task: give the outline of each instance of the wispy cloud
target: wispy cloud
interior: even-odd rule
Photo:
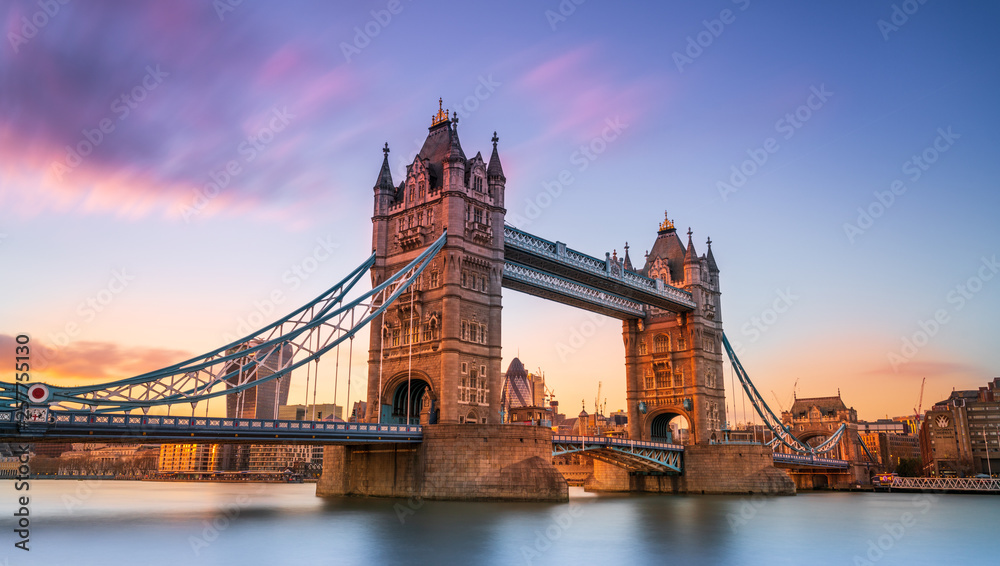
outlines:
[[[315,165],[315,154],[333,151],[346,141],[324,132],[337,131],[345,116],[343,103],[363,94],[364,79],[324,46],[280,32],[285,12],[246,9],[246,17],[220,22],[210,4],[180,2],[163,5],[110,3],[103,8],[66,4],[63,14],[18,51],[0,49],[0,151],[6,157],[0,167],[0,203],[19,214],[28,216],[48,212],[85,214],[106,213],[131,219],[157,215],[173,218],[195,189],[211,182],[210,174],[236,158],[250,173],[233,180],[225,195],[214,202],[215,212],[233,210],[235,203],[273,209],[281,204],[281,194],[318,192],[327,189],[316,177],[298,175],[300,170]],[[240,146],[268,125],[273,108],[285,109],[296,118],[251,160]],[[14,29],[24,13],[16,2],[0,13],[0,29]],[[18,187],[31,187],[30,195]]]
[[[109,342],[81,341],[71,343],[61,348],[55,348],[32,339],[32,381],[44,381],[58,385],[78,385],[82,383],[95,383],[134,376],[179,362],[189,358],[190,354],[182,351],[157,348],[124,346]],[[6,367],[14,367],[15,340],[13,336],[0,333],[0,362]]]
[[[603,128],[605,119],[616,116],[626,123],[632,123],[654,109],[657,95],[662,96],[666,86],[661,79],[645,78],[634,78],[627,80],[620,76],[614,65],[601,59],[602,53],[598,45],[588,45],[555,55],[532,66],[514,81],[516,86],[533,104],[536,112],[545,113],[546,130],[539,135],[538,143],[542,143],[554,137],[567,134],[578,139],[589,139]]]

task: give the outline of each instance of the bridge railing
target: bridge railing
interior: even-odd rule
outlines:
[[[227,418],[221,417],[193,417],[150,415],[139,415],[52,411],[50,415],[50,426],[57,428],[140,428],[144,430],[154,430],[160,428],[186,428],[204,430],[244,430],[251,431],[272,430],[279,433],[283,431],[324,431],[350,433],[399,433],[422,434],[422,427],[418,425],[399,425],[341,422]],[[13,412],[0,412],[0,421],[13,421]]]
[[[669,299],[679,304],[694,308],[695,304],[690,293],[634,272],[623,269],[614,270],[607,260],[602,260],[566,247],[564,244],[552,242],[509,226],[504,226],[504,244],[539,256],[551,259],[572,267],[600,276],[619,280],[622,284]]]
[[[901,489],[942,490],[979,492],[1000,492],[1000,479],[994,478],[933,478],[921,477],[917,478],[907,477],[894,477],[890,488]]]
[[[625,447],[631,448],[654,449],[673,451],[684,451],[683,445],[643,441],[636,441],[628,439],[623,439],[611,437],[602,437],[567,435],[553,435],[552,440],[553,443],[578,444]]]
[[[773,455],[774,462],[815,466],[842,468],[846,469],[848,466],[848,462],[843,460],[819,457],[808,455],[790,454],[775,452]]]

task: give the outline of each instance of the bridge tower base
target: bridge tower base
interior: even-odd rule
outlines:
[[[773,456],[770,448],[750,445],[717,445],[690,445],[685,447],[683,475],[651,475],[632,472],[604,462],[594,460],[594,473],[585,483],[586,491],[621,491],[688,494],[737,494],[792,495],[796,494],[796,485],[786,472],[773,466]]]
[[[568,484],[551,462],[551,431],[543,428],[519,425],[436,424],[423,426],[423,442],[419,444],[392,444],[349,446],[330,446],[325,449],[323,473],[317,485],[317,496],[410,497],[435,500],[550,501],[568,501]]]

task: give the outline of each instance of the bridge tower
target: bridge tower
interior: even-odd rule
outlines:
[[[710,238],[706,254],[698,257],[689,228],[687,245],[680,240],[673,222],[665,216],[651,250],[647,252],[645,265],[639,273],[690,292],[697,306],[692,312],[669,312],[651,307],[645,320],[634,319],[623,321],[623,337],[626,349],[627,402],[629,414],[630,437],[643,440],[678,441],[670,433],[670,421],[682,415],[689,423],[690,442],[700,444],[722,439],[721,430],[726,418],[722,345],[722,325],[720,303],[719,270],[712,253]],[[632,269],[626,249],[625,268]]]
[[[369,356],[367,421],[371,422],[419,424],[422,413],[425,423],[500,423],[501,367],[501,288],[504,259],[504,203],[505,179],[497,150],[498,138],[494,132],[492,156],[487,164],[480,153],[468,160],[459,142],[457,115],[450,116],[439,106],[422,147],[406,170],[406,179],[394,186],[388,162],[389,144],[374,188],[373,245],[377,257],[370,273],[375,286],[406,265],[447,229],[447,242],[417,283],[372,323]]]

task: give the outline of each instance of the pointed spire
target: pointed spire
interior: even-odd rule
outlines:
[[[708,251],[707,252],[707,259],[709,270],[712,272],[718,273],[719,271],[718,266],[713,255],[711,247],[712,242],[710,236],[707,240]]]
[[[459,157],[464,160],[466,157],[461,147],[457,129],[458,122],[457,113],[455,113],[449,133],[449,142],[450,144],[448,153],[448,157],[453,157],[451,158]],[[447,114],[445,114],[446,118],[447,121]]]
[[[697,261],[698,257],[694,249],[692,238],[693,231],[689,228],[687,233],[689,237],[686,252],[684,259],[685,263]]]
[[[493,149],[487,169],[487,177],[498,177],[505,180],[497,148],[497,144],[499,139],[495,130],[492,139]]]
[[[624,261],[624,268],[630,271],[634,271],[634,268],[631,262],[629,255],[629,246],[626,241],[624,248],[625,252]]]
[[[394,189],[388,159],[388,154],[390,150],[386,141],[383,149],[384,157],[380,172],[375,187],[376,190],[383,189],[390,190],[390,191]]]

